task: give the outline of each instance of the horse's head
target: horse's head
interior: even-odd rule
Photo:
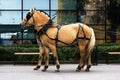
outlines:
[[[33,16],[36,10],[37,9],[31,9],[27,14],[25,18],[24,17],[20,24],[22,28],[26,26],[29,26],[34,25]]]
[[[37,28],[36,29],[38,29],[38,27],[40,27],[47,23],[50,18],[50,17],[43,12],[39,11],[38,11],[35,9],[31,9],[27,14],[25,18],[24,17],[20,24],[22,28],[26,26],[30,26],[33,25]]]

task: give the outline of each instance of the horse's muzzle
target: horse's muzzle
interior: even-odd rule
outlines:
[[[25,23],[20,23],[21,28],[23,29],[25,27]]]

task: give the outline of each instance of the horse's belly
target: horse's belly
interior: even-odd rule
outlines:
[[[72,42],[76,39],[76,35],[74,34],[65,32],[64,34],[60,34],[58,35],[58,39],[59,45],[64,45],[74,43]]]
[[[77,42],[78,41],[74,40],[70,42],[66,41],[61,41],[63,42],[59,41],[57,43],[57,45],[60,46],[77,46]]]

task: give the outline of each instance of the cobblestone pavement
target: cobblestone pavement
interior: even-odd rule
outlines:
[[[77,66],[77,64],[61,64],[60,72],[55,72],[54,69],[55,71],[55,67],[54,65],[50,65],[47,71],[48,72],[42,72],[41,69],[36,71],[35,71],[32,69],[36,66],[32,65],[14,65],[16,66],[12,65],[0,65],[0,80],[120,80],[120,64],[108,64],[110,65],[104,64],[98,64],[97,66],[93,66],[92,65],[91,70],[90,72],[86,72],[83,70],[79,72],[75,72],[75,70]],[[43,69],[43,66],[42,67]]]

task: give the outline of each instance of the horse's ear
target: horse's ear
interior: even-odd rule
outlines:
[[[34,8],[29,10],[31,11],[29,12],[34,13],[36,10],[36,8]]]
[[[32,12],[32,9],[30,9],[29,12]]]
[[[34,8],[33,7],[34,11],[38,10],[35,8]]]

